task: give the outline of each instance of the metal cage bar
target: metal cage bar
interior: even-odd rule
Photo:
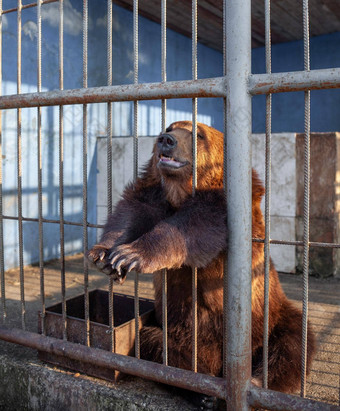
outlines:
[[[265,161],[265,185],[266,189],[265,194],[265,230],[264,253],[264,267],[265,271],[264,282],[264,318],[263,341],[263,388],[268,388],[268,354],[269,332],[269,309],[270,269],[270,210],[271,188],[271,120],[272,98],[271,94],[266,94],[266,124]],[[266,73],[271,74],[271,24],[270,20],[271,4],[270,0],[265,0],[265,31]]]
[[[107,211],[108,217],[112,212],[112,103],[108,101],[107,108]],[[108,0],[107,5],[107,80],[108,86],[112,86],[112,49],[113,45],[112,36],[112,0]],[[115,344],[114,321],[114,306],[113,283],[113,277],[110,275],[108,284],[109,290],[109,321],[111,341],[111,351],[115,353]]]
[[[192,268],[192,308],[193,312],[192,333],[192,370],[197,373],[197,355],[198,357],[197,348],[198,322],[197,315],[197,267]],[[192,195],[194,196],[197,189],[197,98],[193,98],[192,101],[192,160]],[[193,0],[192,3],[192,79],[197,81],[197,0]]]
[[[228,276],[227,299],[225,314],[227,319],[227,330],[233,330],[224,336],[227,340],[226,365],[227,403],[231,410],[248,410],[247,393],[251,375],[251,258],[252,254],[251,231],[251,97],[248,91],[248,80],[251,70],[251,9],[249,0],[231,0],[225,1],[226,15],[226,83],[228,92],[226,94],[226,114],[227,118],[226,133],[227,140],[225,157],[227,169],[227,183],[228,205],[227,210],[228,232],[228,254],[227,258]]]
[[[167,298],[168,294],[167,285],[167,270],[163,268],[162,273],[162,318],[163,340],[163,364],[166,365],[168,364],[168,321]],[[166,16],[167,8],[167,4],[166,0],[162,0],[161,3],[161,69],[162,81],[164,84],[167,80],[166,59],[166,32],[167,14]],[[162,132],[164,133],[166,129],[166,112],[167,106],[166,101],[164,98],[161,103],[162,107],[161,108],[161,124]]]
[[[59,212],[60,224],[59,228],[60,234],[60,258],[61,280],[62,308],[63,334],[63,339],[67,341],[67,318],[66,295],[66,278],[65,255],[65,236],[64,229],[65,225],[64,214],[64,124],[63,107],[61,104],[59,107],[59,182]],[[59,87],[62,91],[64,87],[64,66],[63,62],[64,30],[64,5],[63,0],[60,0],[59,5]]]
[[[21,10],[36,7],[37,5],[36,1],[35,3],[26,4],[21,6]],[[3,10],[2,14],[7,14],[12,12],[16,12],[18,11],[18,7],[17,7],[15,8],[14,8]],[[59,1],[61,0],[42,0],[41,5],[45,4],[53,3]]]
[[[301,396],[305,398],[306,392],[307,355],[308,312],[308,304],[309,260],[309,234],[310,212],[310,90],[306,90],[304,94],[304,172],[304,195],[303,234],[303,303],[302,334],[301,372]],[[309,4],[308,0],[303,0],[303,31],[304,53],[304,70],[308,72],[310,69],[310,56],[309,33]]]
[[[4,246],[3,223],[3,187],[2,164],[2,154],[3,156],[2,145],[3,140],[2,131],[2,111],[0,111],[0,271],[1,303],[1,322],[5,324],[7,313],[6,301],[5,280],[4,253]],[[2,0],[0,0],[0,96],[2,96]]]
[[[223,99],[223,107],[224,111],[223,113],[224,119],[223,129],[224,133],[223,150],[223,188],[224,192],[225,202],[227,205],[227,165],[226,161],[227,145],[227,105],[226,96]],[[223,261],[223,336],[226,336],[228,331],[227,324],[227,315],[226,315],[228,308],[228,270],[226,256],[225,254]],[[226,77],[226,44],[227,22],[226,3],[224,0],[223,5],[223,76]],[[227,339],[223,337],[223,359],[222,357],[223,365],[223,376],[226,380],[227,376]]]
[[[44,268],[43,234],[43,224],[42,219],[43,215],[42,196],[42,145],[41,122],[41,107],[37,107],[37,133],[38,151],[37,160],[38,172],[38,207],[39,229],[39,260],[40,282],[41,313],[41,329],[43,334],[45,334],[45,313],[46,309],[45,300],[45,291]],[[41,92],[41,17],[41,0],[37,0],[37,92]]]
[[[57,90],[38,93],[30,93],[2,96],[0,103],[0,109],[18,108],[44,106],[98,103],[112,101],[125,101],[204,97],[226,97],[226,77],[216,77],[196,80],[172,81],[164,83],[142,83],[107,87],[93,87],[85,89],[79,89]],[[340,68],[294,72],[265,74],[249,74],[247,82],[248,90],[251,95],[311,90],[340,88]]]
[[[19,256],[20,278],[20,288],[21,310],[22,329],[25,330],[26,326],[26,312],[25,299],[24,276],[23,247],[23,236],[22,191],[22,144],[21,123],[22,117],[21,108],[17,108],[17,187],[18,191],[17,195],[18,203],[18,223],[19,245]],[[22,25],[21,12],[22,4],[21,0],[18,0],[17,21],[17,94],[21,94],[21,51],[22,29]]]
[[[139,66],[138,62],[139,56],[138,47],[139,49],[138,26],[138,0],[133,0],[133,22],[134,54],[134,84],[137,85],[138,83],[138,74]],[[134,293],[135,329],[135,356],[140,359],[140,343],[139,320],[139,274],[136,270],[135,274]],[[133,144],[133,177],[135,183],[138,177],[138,102],[136,99],[134,103]]]
[[[83,176],[83,242],[84,256],[88,248],[87,214],[88,216],[87,205],[87,191],[88,193],[87,184],[87,139],[88,135],[87,130],[87,106],[85,103],[83,106]],[[83,87],[86,88],[88,84],[88,0],[83,0]],[[86,345],[90,347],[90,326],[89,303],[89,289],[88,266],[86,258],[84,257],[84,293],[85,315],[86,341]]]
[[[14,328],[11,329],[4,326],[0,326],[0,338],[5,341],[17,344],[40,350],[51,354],[60,355],[89,364],[102,366],[115,370],[126,372],[132,375],[143,377],[163,383],[170,384],[182,388],[189,389],[219,398],[225,398],[226,394],[226,386],[225,379],[197,373],[193,373],[187,370],[179,370],[176,368],[133,358],[98,349],[95,350],[89,347],[69,342]],[[338,406],[298,397],[297,396],[280,393],[251,386],[247,392],[248,401],[251,406],[263,406],[269,409],[275,410],[300,411],[318,410],[323,411],[338,411]]]

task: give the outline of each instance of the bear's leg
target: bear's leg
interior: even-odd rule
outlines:
[[[163,332],[161,328],[157,327],[153,327],[143,327],[140,332],[140,355],[142,359],[162,363],[163,361]],[[172,339],[168,337],[168,364],[175,367],[190,370],[192,366],[191,349],[184,350],[183,347],[181,351],[177,349],[177,344]],[[217,405],[217,399],[206,395],[182,389],[175,389],[178,393],[191,402],[201,410],[215,410]],[[204,373],[208,373],[208,370],[204,370],[202,366],[198,365],[198,372]]]
[[[299,390],[300,386],[301,372],[302,327],[302,312],[288,303],[282,310],[282,315],[279,322],[275,326],[271,333],[269,338],[268,359],[268,388],[274,390],[285,392],[293,392]],[[310,366],[315,350],[315,340],[314,335],[309,326],[308,331],[307,373],[309,372]],[[263,353],[257,352],[258,364],[253,364],[253,376],[258,380],[262,380],[263,371],[261,355]]]

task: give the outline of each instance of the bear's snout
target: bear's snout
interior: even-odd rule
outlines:
[[[159,136],[158,139],[157,143],[159,151],[164,154],[170,153],[177,145],[177,141],[175,137],[173,135],[169,134],[163,134]]]

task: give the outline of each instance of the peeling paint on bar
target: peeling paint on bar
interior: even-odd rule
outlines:
[[[112,353],[108,351],[93,348],[50,337],[43,336],[36,333],[16,329],[12,329],[0,326],[0,339],[49,353],[69,358],[93,365],[99,365],[114,370],[122,371],[129,374],[154,380],[163,383],[203,393],[221,398],[225,398],[225,379],[167,366],[160,364],[127,356]]]
[[[284,73],[260,74],[252,74],[249,78],[249,92],[253,95],[296,91],[300,91],[318,89],[340,88],[340,68],[331,68],[333,69],[328,69],[305,71],[288,72]]]
[[[307,399],[270,390],[259,388],[253,385],[252,385],[248,393],[248,402],[253,407],[263,407],[267,409],[281,411],[316,411],[314,410],[323,411],[339,411],[339,407],[337,405],[333,405],[313,400]]]
[[[0,109],[7,109],[29,107],[60,105],[82,104],[121,101],[148,100],[178,98],[211,97],[224,97],[226,92],[225,89],[225,80],[223,77],[196,80],[178,81],[163,83],[147,83],[118,86],[108,86],[78,89],[62,90],[56,90],[39,93],[18,94],[0,97]]]

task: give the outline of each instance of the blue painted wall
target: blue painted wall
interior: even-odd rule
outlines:
[[[304,92],[293,92],[273,95],[272,100],[272,132],[303,132],[304,126]],[[340,90],[335,89],[333,90],[323,90],[311,91],[311,132],[317,132],[340,131]],[[318,69],[340,67],[340,32],[311,38],[310,49],[311,69]],[[272,72],[279,72],[303,70],[303,45],[302,41],[296,41],[272,46]],[[253,98],[253,131],[256,133],[261,133],[265,131],[265,96],[257,96]],[[252,69],[253,73],[265,73],[265,52],[263,47],[253,50],[252,61]]]

